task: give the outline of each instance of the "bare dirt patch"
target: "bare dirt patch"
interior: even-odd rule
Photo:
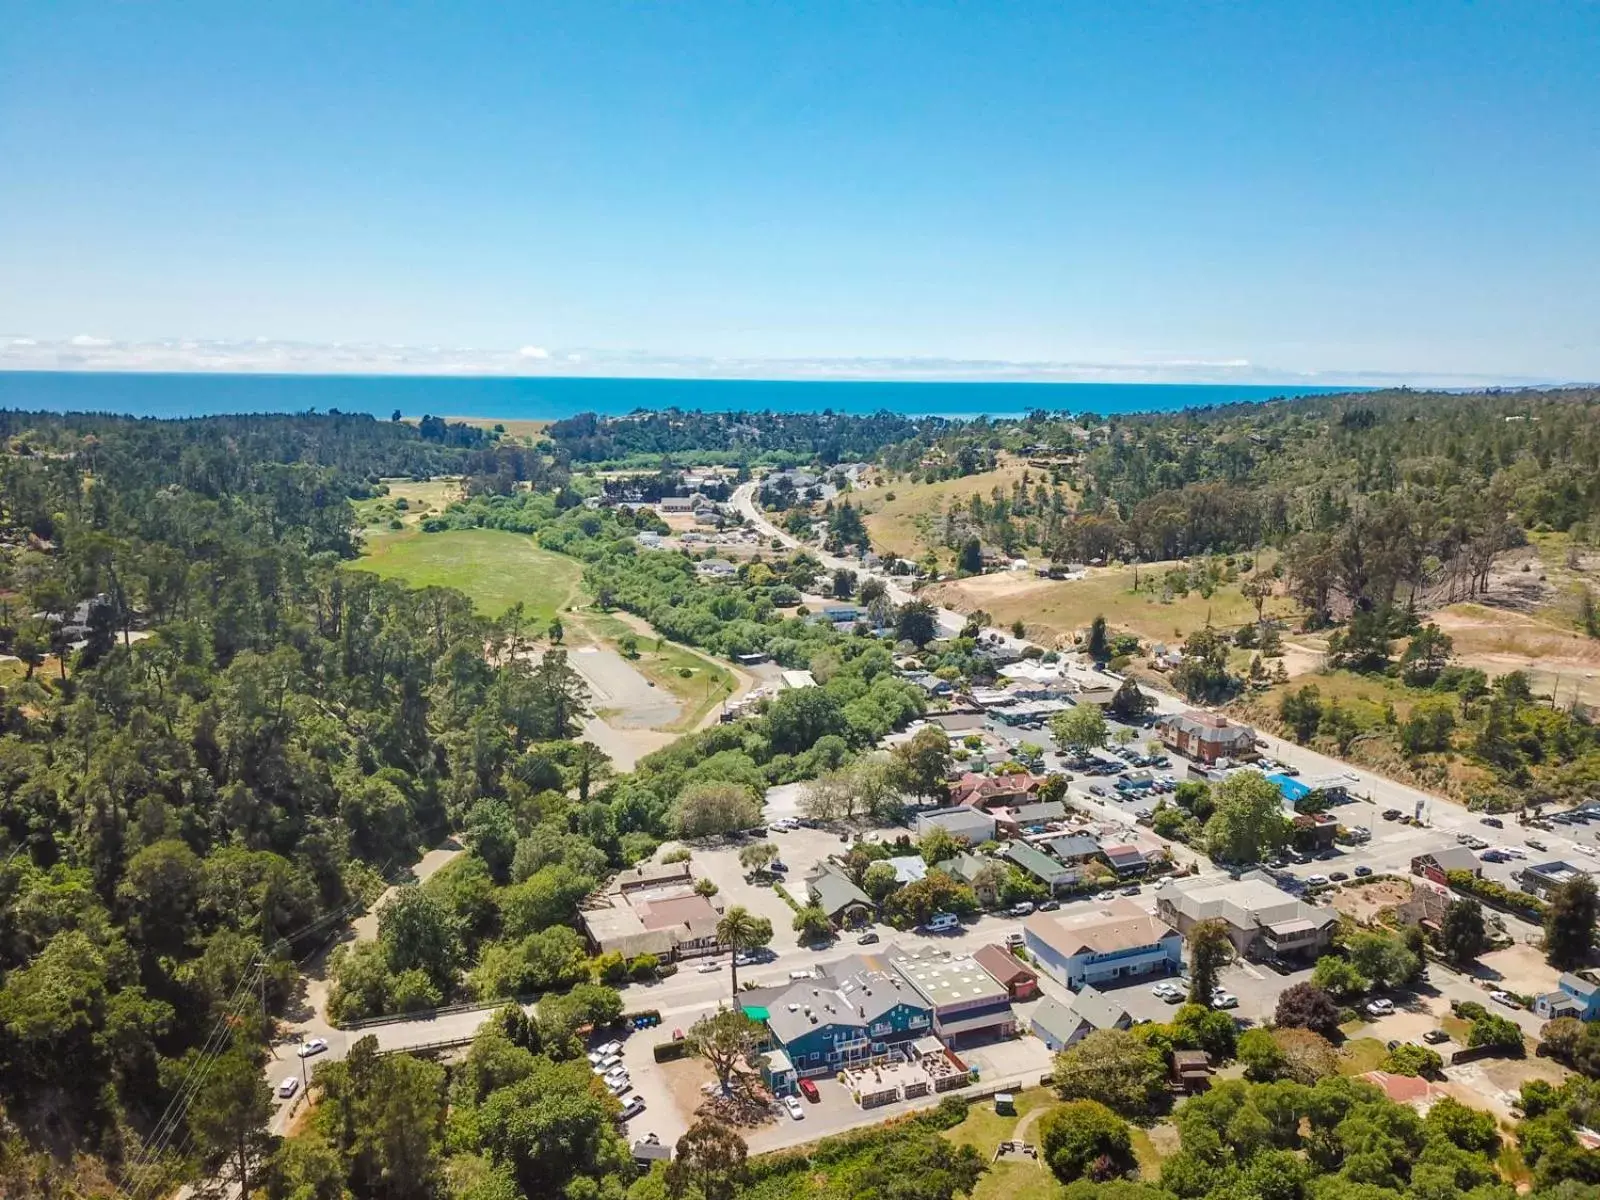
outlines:
[[[1341,887],[1333,894],[1333,905],[1337,911],[1361,923],[1371,923],[1383,909],[1392,908],[1410,899],[1413,890],[1409,882],[1401,880],[1382,880],[1372,883]]]
[[[1536,995],[1556,990],[1560,973],[1545,961],[1542,952],[1530,945],[1521,942],[1481,955],[1479,961],[1483,967],[1498,975],[1504,989],[1524,995]]]

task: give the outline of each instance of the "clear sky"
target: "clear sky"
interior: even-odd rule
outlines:
[[[0,7],[0,339],[23,366],[69,346],[135,357],[161,338],[216,342],[163,353],[233,355],[242,341],[402,345],[457,368],[593,370],[609,362],[768,362],[776,374],[851,369],[830,360],[873,359],[872,371],[986,372],[990,359],[1174,380],[1222,373],[1600,380],[1600,7],[1592,3],[1267,3],[657,4],[72,3]]]

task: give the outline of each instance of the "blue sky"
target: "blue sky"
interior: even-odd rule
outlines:
[[[0,41],[0,318],[1,365],[250,365],[253,345],[304,362],[468,370],[945,374],[1166,378],[1600,379],[1600,8],[1592,4],[837,4],[501,4],[9,4]]]

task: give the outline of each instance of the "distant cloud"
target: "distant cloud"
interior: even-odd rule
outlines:
[[[1145,359],[1124,361],[963,359],[931,357],[777,358],[715,357],[576,347],[553,349],[531,345],[499,350],[423,345],[289,342],[266,339],[121,341],[86,335],[55,341],[14,335],[0,338],[0,370],[496,376],[566,375],[591,377],[1147,383],[1208,383],[1311,386],[1401,385],[1454,388],[1548,384],[1565,381],[1533,377],[1472,375],[1446,372],[1303,371],[1262,365],[1238,357]]]

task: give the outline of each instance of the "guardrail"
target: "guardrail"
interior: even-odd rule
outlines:
[[[334,1026],[343,1031],[357,1031],[399,1023],[429,1020],[438,1017],[476,1011],[493,1011],[514,1004],[524,1008],[537,1003],[542,997],[542,992],[484,1002],[469,1002],[437,1008],[363,1019]]]

